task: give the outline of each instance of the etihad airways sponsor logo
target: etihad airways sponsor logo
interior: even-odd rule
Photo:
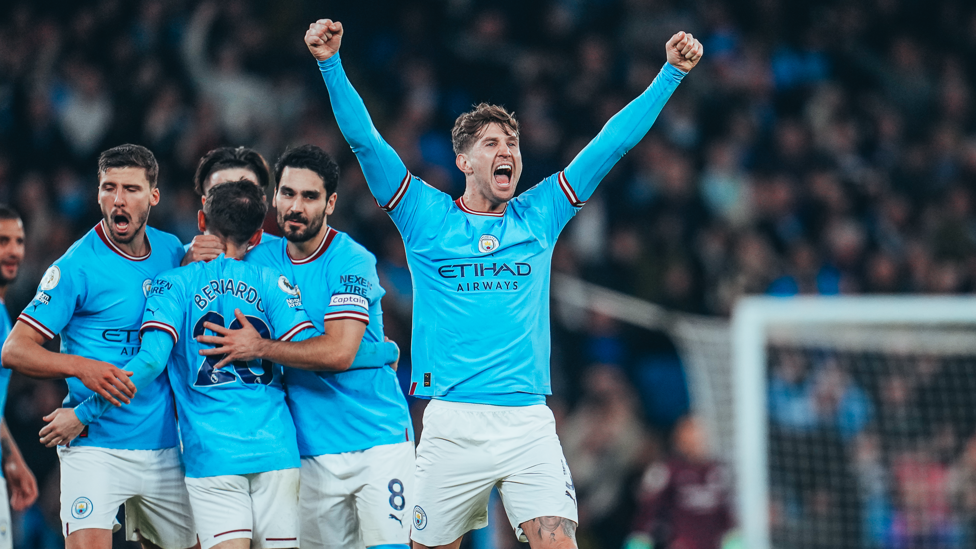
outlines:
[[[498,277],[507,274],[520,277],[530,275],[532,270],[531,266],[527,263],[516,262],[511,265],[504,263],[492,262],[494,263],[471,263],[447,265],[441,266],[438,270],[438,274],[443,278],[450,279],[472,277]]]

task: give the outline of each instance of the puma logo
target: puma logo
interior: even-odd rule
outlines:
[[[568,489],[565,493],[566,496],[570,498],[573,502],[575,507],[578,507],[578,505],[575,499]]]
[[[146,312],[150,312],[154,317],[157,309],[155,310],[151,308],[147,307],[146,310]]]
[[[402,520],[391,513],[390,515],[389,513],[389,518],[396,520],[400,525],[402,529]]]

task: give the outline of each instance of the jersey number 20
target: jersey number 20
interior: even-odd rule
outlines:
[[[234,382],[238,375],[244,384],[260,384],[269,385],[273,381],[274,375],[273,363],[266,360],[254,360],[249,362],[237,361],[218,370],[213,369],[226,355],[207,356],[200,366],[194,386],[200,387],[221,385]],[[193,338],[205,334],[204,322],[208,322],[224,327],[224,317],[216,312],[210,311],[198,320],[193,329]],[[262,319],[252,316],[246,316],[248,320],[262,338],[270,339],[271,335],[269,327]],[[242,328],[240,322],[235,318],[228,328],[232,330]]]

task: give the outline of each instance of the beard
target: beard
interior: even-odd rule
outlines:
[[[0,268],[0,287],[3,287],[7,286],[15,281],[19,272],[19,264],[17,269],[16,269],[12,277],[7,277],[4,273],[2,268]]]
[[[113,217],[111,214],[106,215],[103,211],[103,218],[110,235],[115,242],[121,244],[128,244],[132,242],[140,231],[146,224],[149,214],[149,207],[143,212],[130,216],[129,223],[129,229],[126,235],[121,235],[117,233],[114,226]]]
[[[310,220],[304,216],[298,213],[293,213],[285,215],[279,213],[277,217],[277,222],[287,240],[296,243],[302,243],[306,242],[319,234],[324,224],[324,215]],[[289,230],[286,224],[289,220],[305,224],[305,229]]]

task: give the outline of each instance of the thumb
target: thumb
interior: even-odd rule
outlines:
[[[685,37],[686,33],[684,31],[680,31],[673,35],[666,45],[669,47],[675,47],[676,44]]]
[[[239,308],[235,310],[235,316],[237,320],[241,323],[242,327],[246,327],[250,324],[246,317]]]
[[[49,414],[43,417],[42,419],[47,422],[53,421],[57,413],[57,409]]]

